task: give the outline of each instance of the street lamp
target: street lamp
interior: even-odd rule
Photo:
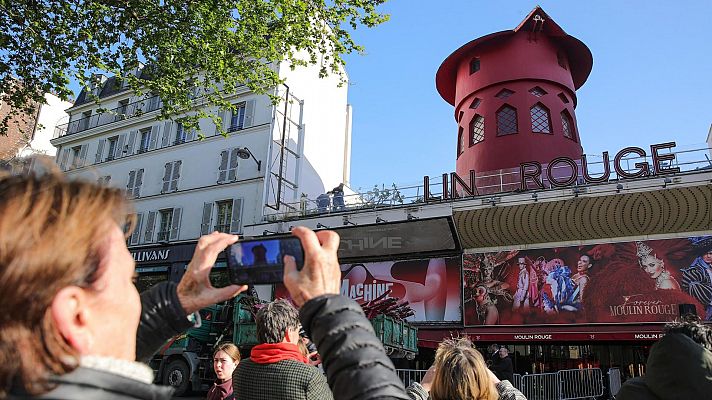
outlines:
[[[262,170],[261,169],[261,161],[257,160],[256,158],[251,152],[248,147],[242,147],[244,148],[239,148],[237,151],[237,156],[242,159],[247,159],[251,158],[256,162],[258,167],[258,171]]]

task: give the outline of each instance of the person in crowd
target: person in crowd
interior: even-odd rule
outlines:
[[[333,196],[332,207],[332,211],[342,211],[345,209],[344,196],[344,184],[342,183],[338,185],[338,186],[331,190]]]
[[[512,383],[513,377],[513,364],[511,359],[509,356],[507,347],[501,346],[498,352],[498,357],[494,358],[492,366],[492,370],[497,377],[499,379],[503,381],[506,380]]]
[[[319,213],[326,213],[329,209],[331,203],[330,192],[329,193],[325,193],[321,194],[316,198],[317,208]]]
[[[618,400],[696,399],[709,399],[712,394],[712,328],[701,323],[696,316],[685,316],[682,321],[670,323],[664,329],[665,336],[653,345],[648,356],[645,376],[630,379],[625,382],[616,396]]]
[[[699,301],[705,308],[705,321],[712,321],[712,236],[703,236],[690,239],[694,248],[697,252],[698,256],[693,261],[689,267],[681,269],[682,275],[682,288],[688,293]]]
[[[172,388],[153,385],[153,370],[133,360],[147,360],[166,340],[199,322],[198,309],[233,297],[248,287],[232,285],[218,290],[210,285],[209,273],[219,253],[238,240],[237,236],[217,233],[202,237],[198,242],[194,255],[179,285],[167,282],[156,285],[140,295],[132,281],[135,263],[126,246],[126,234],[123,230],[131,209],[122,190],[80,181],[68,181],[58,172],[49,172],[43,175],[0,176],[0,398],[105,399],[170,399]],[[129,217],[129,234],[133,224]]]
[[[280,299],[266,305],[259,310],[256,316],[257,339],[261,343],[251,349],[250,358],[243,360],[233,373],[236,399],[244,400],[273,399],[331,399],[332,395],[325,378],[317,369],[312,367],[307,357],[300,349],[298,345],[301,341],[298,311],[286,300]]]
[[[467,338],[448,339],[440,343],[437,350],[434,364],[429,368],[420,384],[414,382],[407,390],[408,395],[414,400],[470,400],[526,400],[523,394],[513,387],[510,381],[498,379],[486,366],[484,359]]]
[[[231,343],[222,343],[216,347],[213,356],[213,366],[217,379],[213,386],[209,390],[207,394],[207,400],[234,400],[235,398],[233,391],[232,378],[232,374],[239,363],[241,358],[239,350],[235,344]]]

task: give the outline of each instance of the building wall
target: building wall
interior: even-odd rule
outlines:
[[[306,193],[312,200],[320,194],[332,189],[344,180],[345,165],[350,161],[350,151],[345,151],[350,139],[350,125],[348,124],[347,99],[348,81],[339,87],[339,77],[331,73],[328,77],[319,78],[319,66],[299,67],[293,70],[287,64],[280,66],[280,76],[285,77],[292,93],[303,100],[303,124],[304,128],[303,155],[299,169],[299,193]]]
[[[7,134],[6,136],[0,136],[0,161],[7,161],[17,156],[18,152],[26,146],[30,142],[36,123],[36,115],[22,115],[11,119],[10,118]],[[0,120],[3,120],[6,116],[10,114],[11,109],[9,104],[0,101]]]
[[[72,106],[71,102],[62,100],[58,97],[52,94],[46,93],[45,98],[46,104],[41,105],[37,121],[37,125],[28,147],[19,152],[19,157],[24,157],[36,154],[40,154],[55,157],[57,149],[49,142],[53,138],[55,126],[62,121],[68,119],[68,115],[65,110]]]
[[[70,176],[96,181],[108,179],[109,185],[129,190],[134,197],[135,211],[142,216],[144,226],[150,212],[173,208],[182,209],[179,235],[170,240],[191,240],[200,237],[204,204],[227,199],[242,199],[240,230],[243,226],[262,222],[265,212],[265,190],[270,187],[271,172],[279,171],[277,160],[280,152],[271,139],[279,139],[284,118],[276,109],[285,103],[274,105],[267,95],[256,95],[243,86],[230,99],[233,104],[246,104],[244,128],[228,133],[227,138],[219,135],[210,119],[200,120],[201,131],[207,137],[200,141],[194,133],[185,143],[174,143],[177,122],[156,121],[159,110],[149,111],[140,116],[121,120],[111,113],[96,114],[97,105],[88,102],[68,110],[71,116],[66,135],[53,139],[51,143],[59,147],[57,163]],[[343,174],[344,143],[346,114],[345,89],[337,88],[335,81],[312,83],[319,77],[306,73],[288,74],[292,96],[304,102],[290,101],[288,112],[287,148],[293,152],[285,152],[285,176],[304,185],[309,192],[322,193],[324,186],[312,183],[328,181],[336,185]],[[218,183],[222,152],[247,147],[261,164],[259,169],[255,160],[237,158],[236,177]],[[133,104],[142,100],[125,91],[104,97],[101,107],[112,109],[119,107],[119,101],[126,100]],[[168,164],[181,160],[179,177],[166,194],[164,183]],[[140,151],[142,131],[149,129],[156,138],[147,151]],[[303,104],[308,105],[312,130],[302,130]],[[337,110],[324,104],[343,103],[340,116],[318,117],[324,109],[331,115]],[[311,157],[300,157],[305,136],[311,144]],[[113,160],[109,155],[109,139],[117,139],[117,151]],[[137,174],[143,174],[139,190],[129,184]],[[231,114],[220,112],[225,130],[229,128]],[[318,151],[320,142],[326,142],[325,150],[341,147],[336,151]],[[335,130],[341,133],[336,140],[324,137]],[[90,110],[92,117],[85,124],[81,119]],[[139,238],[130,244],[146,243],[142,232]],[[213,219],[210,231],[214,230],[216,210],[213,206]],[[290,200],[296,200],[296,191],[292,191]],[[336,128],[330,129],[328,124],[335,124]],[[154,232],[152,242],[158,240]],[[200,107],[200,98],[195,103]],[[319,136],[312,140],[310,135]]]

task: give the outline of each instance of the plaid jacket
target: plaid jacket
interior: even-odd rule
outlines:
[[[334,400],[331,391],[323,374],[315,367],[293,360],[285,360],[270,364],[258,364],[248,358],[239,363],[233,374],[233,388],[236,399],[243,400]]]

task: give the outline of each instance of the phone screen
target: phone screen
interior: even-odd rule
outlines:
[[[286,254],[294,257],[299,271],[304,265],[304,256],[302,247],[298,237],[285,237],[270,239],[257,239],[240,241],[225,249],[229,274],[231,282],[237,284],[265,284],[282,282],[284,266],[283,258]]]

